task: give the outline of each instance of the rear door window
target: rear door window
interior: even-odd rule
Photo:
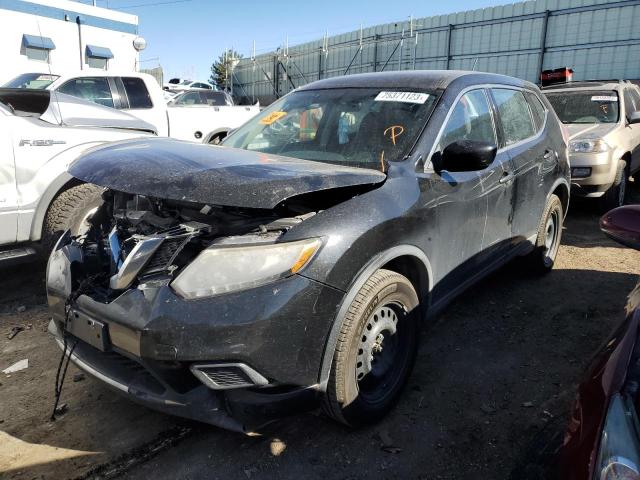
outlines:
[[[522,92],[518,90],[493,88],[492,92],[497,106],[501,124],[504,134],[505,146],[509,146],[524,140],[533,136],[535,132],[531,114],[529,108]]]
[[[148,109],[154,107],[149,93],[145,83],[141,78],[133,77],[123,77],[122,80],[129,102],[129,108],[134,109]]]
[[[61,93],[84,99],[108,107],[114,108],[114,102],[110,86],[106,77],[83,77],[70,80],[57,89]]]

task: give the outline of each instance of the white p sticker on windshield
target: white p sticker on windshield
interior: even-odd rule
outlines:
[[[402,92],[382,91],[376,96],[375,101],[400,102],[407,103],[424,104],[429,97],[429,94],[416,92]]]
[[[618,101],[618,97],[616,96],[592,96],[590,101],[597,102],[616,102]]]

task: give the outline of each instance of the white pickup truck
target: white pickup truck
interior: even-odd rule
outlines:
[[[152,75],[135,72],[119,73],[109,72],[82,71],[61,76],[47,73],[24,73],[6,83],[3,87],[12,88],[43,89],[60,92],[124,111],[154,125],[159,135],[194,142],[216,144],[232,130],[240,126],[259,112],[259,106],[234,106],[232,102],[221,106],[205,102],[196,104],[175,104],[176,97],[167,105],[163,90]],[[186,93],[201,94],[198,89]],[[202,93],[225,93],[202,91]]]
[[[155,136],[155,127],[126,113],[62,94],[41,90],[0,89],[0,264],[39,253],[48,254],[60,234],[68,229],[77,234],[89,213],[99,205],[101,191],[94,186],[81,183],[67,174],[67,166],[83,152],[102,143],[147,136]]]

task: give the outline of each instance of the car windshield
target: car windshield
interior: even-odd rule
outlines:
[[[190,91],[180,95],[169,103],[171,105],[186,106],[195,105],[218,106],[225,106],[232,105],[227,96],[224,92],[212,92]]]
[[[184,81],[180,82],[180,85],[187,85],[192,83],[192,81],[190,80],[182,80]]]
[[[619,98],[617,92],[613,91],[594,90],[592,91],[566,91],[545,93],[561,121],[565,123],[590,124],[591,123],[616,123],[619,118]]]
[[[436,93],[421,91],[395,91],[367,88],[313,90],[293,92],[273,104],[233,133],[223,142],[225,146],[334,164],[379,169],[387,161],[401,160],[408,154],[427,121],[437,98]]]
[[[27,73],[19,75],[2,86],[5,88],[15,88],[38,89],[45,89],[59,77],[58,75],[45,74],[39,73]]]

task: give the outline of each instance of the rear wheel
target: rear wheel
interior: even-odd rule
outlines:
[[[63,232],[69,229],[72,235],[78,235],[84,233],[88,227],[88,219],[102,203],[102,196],[103,188],[90,184],[81,184],[64,191],[57,196],[50,205],[43,225],[42,238],[41,242],[44,255],[48,256]]]
[[[414,288],[407,278],[395,272],[381,269],[374,273],[360,290],[350,306],[344,319],[334,354],[330,377],[324,402],[324,410],[334,420],[353,427],[375,422],[383,416],[393,407],[413,367],[418,342],[419,302]]]
[[[627,173],[626,163],[624,160],[620,160],[618,164],[618,168],[616,172],[616,176],[613,184],[605,193],[601,198],[601,206],[603,211],[606,212],[614,208],[624,205],[626,196],[628,172]]]
[[[546,273],[552,269],[560,246],[562,234],[562,228],[564,215],[561,201],[557,195],[552,194],[548,201],[539,224],[535,248],[527,257],[531,268],[538,273]]]

